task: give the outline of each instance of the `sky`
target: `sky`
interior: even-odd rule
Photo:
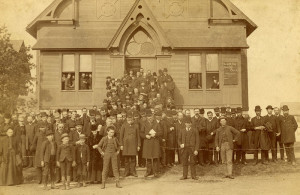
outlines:
[[[253,112],[255,106],[260,105],[263,109],[268,105],[279,106],[283,102],[300,102],[300,0],[231,0],[235,5],[257,24],[258,28],[248,37],[247,41],[250,48],[248,50],[248,66],[249,88],[249,97],[250,113]],[[10,39],[20,39],[24,40],[26,45],[34,45],[36,40],[25,31],[26,26],[46,8],[53,0],[26,0],[22,1],[18,0],[0,0],[0,25],[5,24],[12,35]],[[35,50],[31,53],[35,56]]]

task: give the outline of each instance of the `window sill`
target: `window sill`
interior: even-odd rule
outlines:
[[[202,89],[189,89],[189,91],[205,91]]]
[[[219,89],[208,89],[205,91],[222,91]]]
[[[61,90],[61,92],[76,92],[76,90]]]
[[[78,90],[78,92],[93,92],[93,90]]]

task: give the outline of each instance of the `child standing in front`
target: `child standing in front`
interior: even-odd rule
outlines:
[[[77,187],[79,187],[81,186],[81,182],[83,183],[83,187],[86,187],[87,171],[89,165],[90,157],[90,153],[88,145],[85,143],[86,137],[84,134],[80,134],[79,137],[79,145],[76,146],[75,151],[75,159],[77,167],[77,174],[78,180]]]
[[[63,189],[65,190],[69,190],[70,188],[70,181],[71,171],[71,167],[76,165],[74,155],[74,149],[72,145],[72,144],[69,143],[69,137],[67,133],[65,133],[61,135],[62,143],[58,148],[57,153],[57,166],[61,168],[61,173],[63,185]]]
[[[115,126],[108,126],[107,129],[107,136],[103,137],[98,145],[93,146],[94,148],[98,148],[99,151],[103,157],[103,163],[102,182],[102,189],[105,189],[105,185],[106,179],[109,169],[110,162],[111,162],[114,176],[116,180],[116,187],[118,188],[122,188],[119,182],[118,160],[118,156],[120,149],[120,145],[116,137],[114,137],[115,130]]]

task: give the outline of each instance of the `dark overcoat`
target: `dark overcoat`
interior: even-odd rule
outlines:
[[[296,129],[297,131],[298,125],[296,121],[294,116],[290,115],[286,116],[283,116],[282,126],[281,135],[281,139],[282,143],[293,143],[296,141],[295,134]]]
[[[123,146],[122,156],[134,156],[138,154],[137,147],[140,147],[141,145],[141,141],[139,133],[139,129],[137,124],[130,124],[126,122],[122,125],[120,133],[120,145]]]

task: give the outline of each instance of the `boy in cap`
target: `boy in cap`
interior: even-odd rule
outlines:
[[[105,189],[105,185],[106,179],[109,169],[110,163],[112,164],[113,174],[116,180],[116,187],[118,188],[122,188],[119,182],[118,160],[118,156],[120,149],[120,145],[116,137],[114,137],[115,130],[115,126],[108,126],[107,129],[107,136],[103,137],[99,143],[98,145],[94,145],[93,148],[95,149],[97,148],[103,157],[103,165],[102,180],[102,184],[101,189]]]
[[[192,127],[192,121],[190,117],[186,117],[184,121],[185,125],[185,129],[182,129],[179,133],[178,139],[178,143],[181,149],[181,155],[183,167],[183,176],[179,180],[183,180],[187,179],[188,173],[188,166],[190,165],[192,179],[196,180],[198,179],[196,175],[196,166],[195,168],[196,160],[196,156],[198,155],[199,143],[199,135],[198,130],[194,127]]]
[[[77,167],[77,177],[78,184],[77,182],[77,187],[80,187],[81,185],[81,180],[83,184],[83,187],[86,187],[87,172],[88,166],[89,168],[90,157],[90,153],[88,145],[85,143],[86,137],[84,134],[80,134],[79,137],[79,143],[75,148],[75,160]]]
[[[54,140],[54,136],[52,131],[48,130],[46,133],[47,140],[46,140],[42,143],[41,160],[41,165],[43,168],[44,191],[45,190],[47,190],[48,177],[50,176],[51,184],[51,189],[56,189],[56,186],[54,185],[55,179],[55,174],[56,162],[56,158],[57,146]]]
[[[57,152],[57,166],[61,168],[61,173],[63,185],[63,189],[65,190],[69,190],[70,189],[71,171],[71,167],[76,165],[74,155],[75,157],[74,147],[69,142],[69,137],[67,133],[65,133],[61,136],[62,142],[62,144],[58,147]]]

